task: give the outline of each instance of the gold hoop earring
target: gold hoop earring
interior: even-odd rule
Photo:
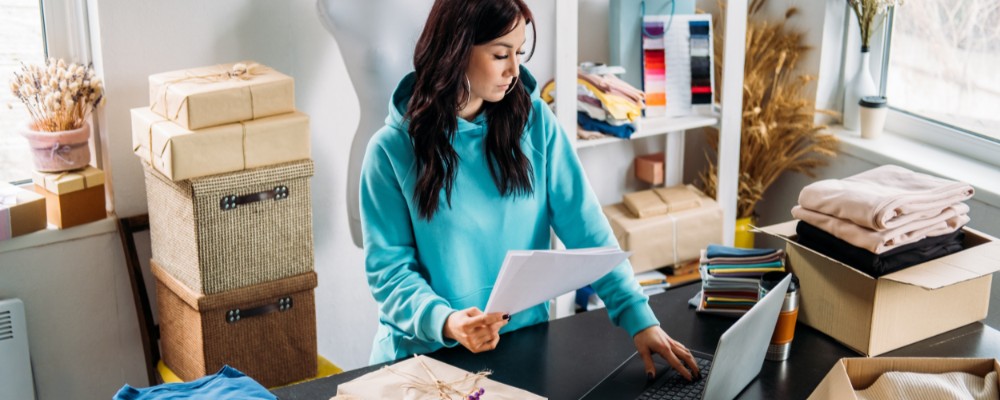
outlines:
[[[509,88],[508,89],[505,93],[505,96],[509,94],[513,91],[518,80],[518,78],[519,77],[515,76],[514,77]]]
[[[460,111],[467,107],[471,99],[471,83],[467,75],[465,75],[465,100],[463,104],[457,108],[457,111]]]

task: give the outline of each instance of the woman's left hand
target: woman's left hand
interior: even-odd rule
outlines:
[[[663,358],[688,381],[695,377],[700,377],[700,371],[690,351],[679,342],[671,338],[658,326],[652,326],[637,333],[633,338],[637,350],[644,362],[647,375],[649,379],[655,378],[656,370],[652,358],[652,354],[658,354]]]

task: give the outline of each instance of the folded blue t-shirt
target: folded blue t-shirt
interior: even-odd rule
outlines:
[[[114,396],[114,400],[175,400],[198,399],[237,399],[260,400],[277,400],[276,396],[272,395],[269,391],[257,382],[234,368],[225,365],[218,373],[206,376],[193,381],[180,383],[168,383],[141,389],[134,388],[126,384]]]
[[[746,249],[714,244],[710,244],[707,249],[706,254],[706,258],[727,257],[751,257],[768,255],[777,251],[777,249]]]

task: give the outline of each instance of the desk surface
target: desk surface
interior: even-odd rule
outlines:
[[[604,310],[583,313],[504,334],[496,350],[475,355],[460,347],[439,350],[428,356],[469,371],[488,369],[493,371],[492,379],[515,386],[552,399],[578,399],[613,370],[634,351],[632,341],[625,331],[612,326]],[[802,324],[798,324],[789,359],[783,362],[765,361],[761,374],[740,395],[739,399],[805,399],[839,358],[859,355],[829,337]],[[686,303],[699,289],[701,285],[693,284],[672,289],[651,297],[650,304],[667,333],[690,348],[711,354],[723,332],[734,322],[733,318],[695,313]],[[889,353],[884,356],[971,357],[996,357],[1000,352],[1000,332],[980,323],[974,323]],[[337,385],[380,368],[379,364],[273,391],[281,399],[327,399],[336,394]]]

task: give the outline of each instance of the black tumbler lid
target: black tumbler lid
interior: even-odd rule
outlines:
[[[865,96],[860,98],[859,105],[861,106],[871,108],[880,108],[887,107],[887,101],[886,97],[880,96]]]
[[[764,289],[769,291],[779,284],[787,275],[791,275],[792,277],[788,287],[787,292],[794,292],[798,291],[799,283],[798,277],[789,272],[767,272],[761,276],[760,286]]]

